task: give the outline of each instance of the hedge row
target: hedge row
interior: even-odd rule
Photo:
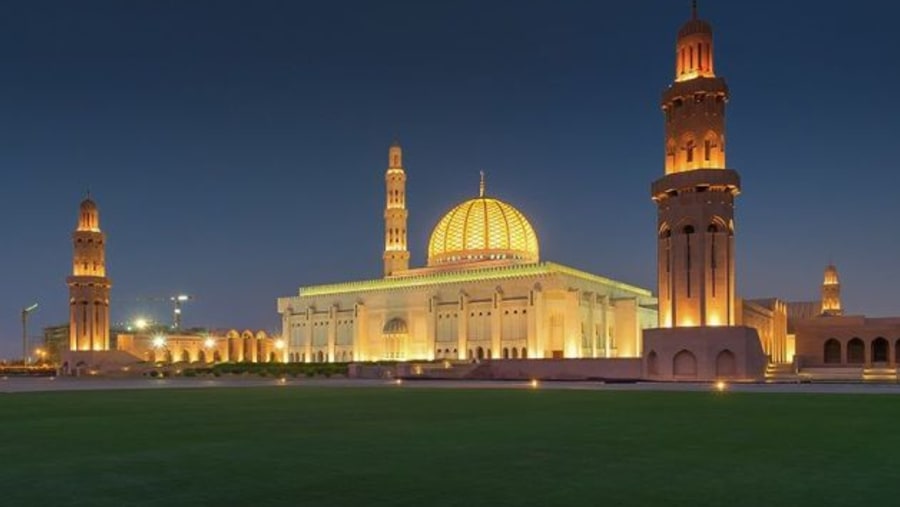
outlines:
[[[304,376],[309,377],[320,376],[347,375],[347,368],[349,363],[220,363],[209,367],[188,368],[182,370],[181,375],[191,377],[201,375],[211,375],[215,376],[228,375],[251,375],[281,377],[285,376],[296,377]]]

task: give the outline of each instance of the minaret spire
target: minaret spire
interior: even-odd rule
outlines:
[[[105,234],[101,231],[99,221],[99,212],[95,202],[88,196],[80,205],[77,226],[73,236],[73,252],[72,275],[67,278],[69,289],[70,310],[69,349],[73,351],[103,351],[110,349],[109,338],[109,306],[111,282],[107,276],[105,266]]]
[[[384,276],[390,276],[409,269],[409,261],[410,255],[407,245],[407,221],[408,215],[405,192],[406,174],[403,167],[402,154],[402,148],[396,136],[389,149],[389,159],[388,168],[385,175],[386,191],[386,203],[384,212],[385,230],[385,247],[383,255],[384,267]]]
[[[692,19],[694,20],[698,19],[698,15],[697,0],[692,0]]]
[[[821,314],[831,316],[842,315],[842,309],[840,293],[840,283],[837,268],[833,263],[829,262],[825,270],[821,294]]]
[[[485,193],[485,172],[481,169],[480,174],[480,175],[479,197],[484,197]]]

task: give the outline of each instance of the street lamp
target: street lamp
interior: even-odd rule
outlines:
[[[23,346],[23,365],[27,365],[28,361],[27,327],[27,321],[30,314],[35,311],[38,307],[38,303],[35,303],[23,309],[21,313],[22,324]]]

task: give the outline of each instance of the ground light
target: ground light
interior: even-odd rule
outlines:
[[[532,379],[530,382],[530,387],[534,389],[537,389],[539,386],[539,381],[536,379]]]
[[[715,383],[715,389],[720,392],[723,392],[727,390],[727,383],[723,381],[720,380]]]
[[[402,385],[403,381],[402,378],[398,378],[393,382],[397,385]]]

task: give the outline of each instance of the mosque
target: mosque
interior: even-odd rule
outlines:
[[[725,113],[730,93],[724,79],[715,73],[712,25],[698,17],[695,2],[691,18],[677,31],[674,81],[661,95],[665,130],[663,175],[651,184],[650,197],[657,207],[657,295],[651,290],[540,258],[539,237],[524,212],[487,190],[483,173],[477,195],[450,208],[432,229],[425,266],[411,266],[407,240],[408,210],[402,147],[396,142],[389,148],[385,175],[383,277],[303,287],[294,295],[276,299],[282,322],[282,337],[234,330],[220,337],[171,336],[166,344],[150,336],[119,335],[115,351],[151,362],[285,361],[292,362],[368,362],[493,364],[502,376],[551,371],[558,375],[659,380],[687,380],[789,378],[895,379],[900,357],[900,319],[842,315],[837,268],[826,268],[820,302],[791,303],[776,298],[745,300],[736,296],[734,203],[741,190],[740,175],[726,165]],[[105,273],[104,242],[96,206],[89,198],[82,203],[74,243],[73,275],[70,279],[70,361],[92,361],[90,354],[109,351],[109,280]]]
[[[425,267],[411,268],[407,241],[406,174],[401,147],[396,143],[389,148],[384,216],[384,278],[301,288],[297,295],[277,299],[290,360],[304,362],[393,360],[634,357],[640,355],[642,330],[657,325],[656,301],[649,290],[553,262],[541,261],[538,236],[524,213],[508,203],[487,193],[483,177],[477,195],[451,208],[434,226],[428,245],[428,259]]]
[[[740,329],[740,339],[720,351],[730,354],[731,373],[751,376],[764,362],[759,335],[770,357],[786,359],[785,334],[771,325],[785,309],[779,302],[744,302],[735,298],[733,201],[740,191],[739,175],[725,166],[726,150],[724,120],[728,89],[723,79],[715,75],[711,26],[697,17],[695,7],[693,18],[681,28],[677,40],[675,81],[663,95],[666,130],[665,176],[653,184],[652,197],[659,207],[659,261],[658,298],[649,290],[539,258],[539,239],[522,210],[487,193],[483,179],[477,196],[451,208],[435,225],[428,245],[426,266],[411,268],[407,240],[406,174],[402,148],[396,143],[389,149],[385,183],[383,278],[300,288],[297,295],[277,299],[290,361],[455,360],[507,359],[644,358],[649,329],[687,330],[688,339],[703,328]],[[651,372],[664,355],[682,351],[698,360],[678,339],[667,335],[648,352]],[[660,376],[697,375],[697,367],[686,367]]]

